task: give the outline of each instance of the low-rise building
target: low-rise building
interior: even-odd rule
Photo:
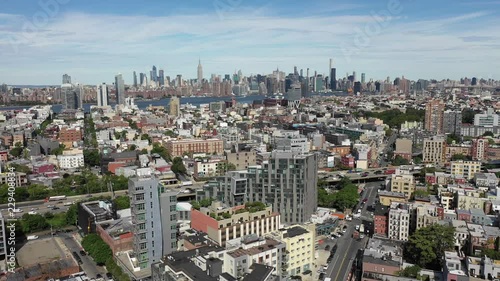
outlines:
[[[389,211],[389,220],[388,237],[393,240],[408,241],[410,226],[410,214],[409,210],[405,208],[407,206],[399,205],[395,202]]]
[[[451,174],[454,175],[458,175],[462,176],[468,180],[469,180],[473,179],[475,174],[480,172],[481,170],[481,162],[477,161],[452,161],[451,164]]]
[[[391,177],[391,192],[403,193],[406,197],[409,200],[415,191],[416,185],[416,183],[412,174],[402,174],[398,175],[394,173]]]
[[[476,186],[476,187],[480,188],[491,189],[495,189],[498,185],[499,181],[495,174],[493,173],[477,173],[474,175],[474,179]]]
[[[254,234],[262,236],[270,232],[278,230],[280,226],[280,214],[272,211],[271,207],[266,206],[262,203],[248,203],[245,205],[237,206],[232,208],[224,207],[221,202],[215,201],[207,208],[202,208],[199,210],[193,209],[191,213],[191,226],[193,229],[207,233],[209,238],[220,245],[224,245],[229,240],[241,238],[247,235]]]
[[[399,272],[403,263],[402,257],[403,253],[401,246],[397,242],[384,239],[371,238],[368,243],[364,251],[362,262],[362,270],[361,279],[362,281],[381,280],[386,280],[384,276],[398,276],[398,272]]]
[[[379,194],[378,192],[380,203],[384,206],[390,206],[394,202],[398,202],[402,203],[407,202],[407,198],[405,194],[403,193],[388,191],[379,191]]]
[[[84,167],[84,157],[82,152],[81,154],[65,155],[58,155],[57,157],[58,165],[60,169],[74,169]]]

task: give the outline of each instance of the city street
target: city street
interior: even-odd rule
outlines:
[[[352,238],[352,235],[355,230],[356,225],[360,225],[362,223],[362,219],[367,221],[372,220],[371,215],[366,208],[374,203],[378,188],[382,182],[365,183],[365,191],[362,196],[361,201],[366,198],[367,200],[366,204],[359,204],[357,208],[352,211],[357,211],[357,209],[362,208],[361,217],[350,222],[345,222],[348,227],[346,232],[342,237],[338,238],[337,243],[338,247],[337,252],[329,266],[326,272],[326,276],[332,278],[332,281],[342,281],[346,279],[350,271],[354,259],[358,250],[364,248],[368,239],[368,234],[363,239],[357,240]]]
[[[95,278],[97,274],[105,275],[106,271],[103,267],[97,266],[90,256],[86,255],[85,256],[81,256],[80,252],[82,249],[80,245],[76,242],[74,237],[75,233],[62,233],[58,236],[62,238],[62,239],[66,247],[69,249],[70,253],[75,252],[81,257],[82,263],[80,265],[83,271],[85,271],[90,278]]]

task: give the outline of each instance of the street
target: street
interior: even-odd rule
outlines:
[[[62,233],[57,236],[61,237],[66,247],[69,249],[70,253],[75,252],[81,257],[82,263],[80,265],[83,271],[85,271],[90,278],[95,278],[98,274],[105,275],[106,271],[103,267],[97,266],[90,256],[87,255],[83,256],[79,253],[82,249],[80,245],[75,241],[74,235],[79,235],[74,233]]]
[[[351,222],[345,222],[348,227],[345,234],[337,240],[338,249],[326,272],[326,276],[332,278],[332,281],[345,281],[351,269],[352,263],[359,249],[364,248],[368,239],[368,234],[362,239],[358,240],[352,238],[352,235],[355,230],[355,226],[361,224],[363,220],[369,221],[372,220],[370,212],[369,213],[366,207],[374,203],[378,188],[382,182],[365,183],[365,191],[360,201],[366,198],[367,200],[366,204],[359,204],[357,208],[352,211],[356,212],[358,208],[362,208],[361,218],[352,220]]]

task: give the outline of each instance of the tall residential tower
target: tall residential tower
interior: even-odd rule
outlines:
[[[122,75],[123,74],[119,74],[115,76],[115,86],[116,94],[115,92],[117,103],[118,104],[125,104],[125,88],[124,81]]]

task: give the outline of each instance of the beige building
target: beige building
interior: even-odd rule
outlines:
[[[402,193],[405,195],[406,199],[410,199],[415,190],[416,186],[416,183],[413,175],[411,174],[398,174],[400,175],[393,174],[391,178],[391,191],[394,192],[398,193]]]
[[[298,275],[308,270],[313,271],[315,270],[314,265],[316,257],[315,256],[315,249],[316,231],[315,224],[308,224],[304,225],[296,225],[283,229],[278,232],[274,232],[271,234],[286,245],[286,251],[283,257],[283,264],[282,271],[290,276]]]
[[[481,172],[481,162],[477,161],[452,161],[451,164],[451,174],[457,176],[462,176],[468,180],[469,180],[473,179],[475,174]]]
[[[165,145],[168,151],[172,157],[182,157],[186,153],[202,153],[222,155],[224,151],[223,150],[223,141],[219,139],[183,139],[181,140],[169,140]]]
[[[225,153],[227,162],[235,165],[237,171],[238,170],[246,170],[249,166],[253,166],[257,164],[256,161],[256,152],[254,151],[240,151],[242,152],[230,153]]]
[[[442,137],[433,137],[431,138],[424,139],[423,146],[423,162],[425,163],[442,164],[446,162],[446,140]]]
[[[483,209],[484,207],[484,202],[488,199],[484,198],[472,196],[469,196],[464,193],[458,191],[455,195],[455,199],[457,203],[456,206],[459,209],[465,210],[476,209]]]
[[[392,203],[395,202],[403,203],[408,201],[407,200],[406,196],[404,193],[400,193],[388,191],[379,191],[378,196],[379,194],[379,198],[381,205],[386,206],[391,206]]]
[[[432,205],[424,204],[420,205],[418,205],[414,206],[415,210],[415,217],[416,229],[420,229],[420,228],[429,226],[438,222],[439,221],[439,217],[437,215],[437,211],[436,206]]]
[[[176,117],[180,115],[180,100],[178,97],[172,96],[174,97],[171,97],[169,105],[169,115],[176,116]]]
[[[397,139],[396,142],[396,146],[395,153],[398,154],[402,153],[403,154],[412,154],[412,140],[410,139]]]
[[[389,211],[388,236],[390,240],[408,241],[410,224],[410,212],[406,209],[398,208],[391,208]],[[394,203],[393,206],[394,207]]]

